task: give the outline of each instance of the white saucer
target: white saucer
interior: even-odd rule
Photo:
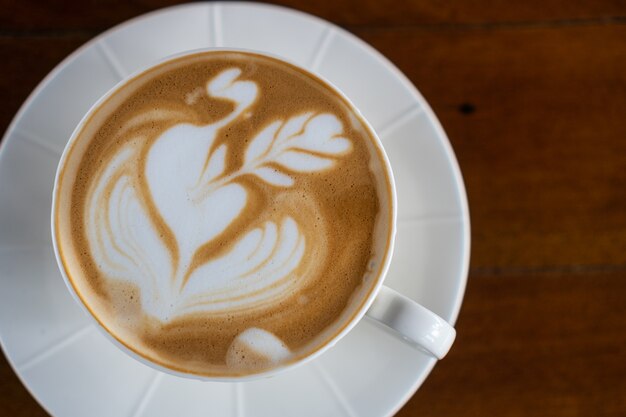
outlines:
[[[198,382],[162,374],[131,359],[110,343],[88,320],[70,296],[57,269],[50,241],[49,215],[53,178],[59,157],[75,125],[94,102],[124,76],[170,54],[203,47],[218,46],[248,48],[273,53],[323,75],[346,93],[378,132],[389,155],[397,181],[399,201],[399,226],[394,258],[386,283],[454,323],[463,298],[469,258],[469,218],[462,178],[448,140],[427,103],[398,69],[365,43],[326,21],[292,10],[258,3],[194,3],[157,11],[119,25],[81,47],[52,71],[30,96],[9,127],[0,149],[0,338],[4,352],[24,384],[47,411],[54,416],[196,416],[219,415],[242,416],[290,415],[305,416],[379,416],[393,414],[406,402],[428,375],[436,362],[365,320],[328,352],[307,365],[270,379],[236,384]]]

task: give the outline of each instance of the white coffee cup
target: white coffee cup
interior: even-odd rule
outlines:
[[[59,162],[53,193],[52,212],[52,237],[56,258],[65,283],[73,297],[97,324],[99,329],[116,345],[126,353],[143,363],[156,369],[179,376],[218,381],[237,381],[253,379],[286,371],[316,358],[340,340],[365,316],[371,319],[418,349],[440,360],[446,355],[454,341],[456,333],[453,327],[436,314],[383,284],[390,265],[395,239],[397,211],[396,189],[390,163],[382,145],[374,130],[361,115],[361,121],[367,125],[380,152],[378,156],[388,175],[391,198],[388,203],[391,208],[390,239],[373,289],[364,295],[365,300],[359,300],[360,307],[336,335],[327,341],[323,346],[307,356],[293,362],[256,374],[230,377],[208,377],[176,371],[153,362],[139,355],[112,336],[91,313],[76,291],[61,260],[56,234],[57,210],[57,199],[59,179],[67,159],[68,150],[77,137],[79,132],[95,110],[129,80],[149,70],[149,68],[137,72],[119,83],[91,107],[74,131]],[[348,98],[330,82],[315,74],[314,76],[326,82],[337,95],[350,102]],[[155,65],[190,54],[198,53],[202,51],[190,51],[164,59]],[[221,49],[225,51],[242,52],[251,52],[262,55],[270,55],[253,51]],[[353,104],[352,109],[359,112]],[[281,58],[271,57],[276,59],[285,60]]]

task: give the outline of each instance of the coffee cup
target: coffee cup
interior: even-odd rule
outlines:
[[[219,381],[245,380],[282,372],[316,358],[342,338],[366,315],[419,349],[441,359],[455,340],[455,330],[442,318],[383,284],[392,257],[396,227],[396,191],[390,163],[374,130],[344,94],[322,78],[281,59],[253,51],[214,49],[190,52],[171,57],[125,79],[94,104],[73,132],[59,163],[53,192],[52,236],[56,259],[69,291],[109,339],[129,355],[154,368],[180,376]]]

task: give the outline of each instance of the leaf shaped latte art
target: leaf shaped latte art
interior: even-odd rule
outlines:
[[[343,130],[342,124],[336,116],[327,113],[321,114],[305,113],[293,117],[286,121],[277,121],[268,125],[252,140],[245,153],[244,169],[270,184],[277,186],[288,187],[293,185],[294,179],[288,172],[310,173],[327,169],[333,166],[337,157],[347,154],[352,148],[351,142],[346,138],[340,136]],[[275,169],[275,165],[279,166],[281,170]]]

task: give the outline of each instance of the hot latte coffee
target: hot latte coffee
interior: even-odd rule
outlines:
[[[391,236],[390,180],[375,138],[351,105],[321,80],[289,64],[265,56],[242,52],[210,51],[184,56],[161,64],[125,82],[96,106],[77,129],[59,167],[53,212],[55,241],[60,264],[77,297],[110,335],[133,352],[161,366],[189,374],[209,376],[234,376],[258,373],[288,364],[312,353],[332,340],[361,308],[378,281]]]

